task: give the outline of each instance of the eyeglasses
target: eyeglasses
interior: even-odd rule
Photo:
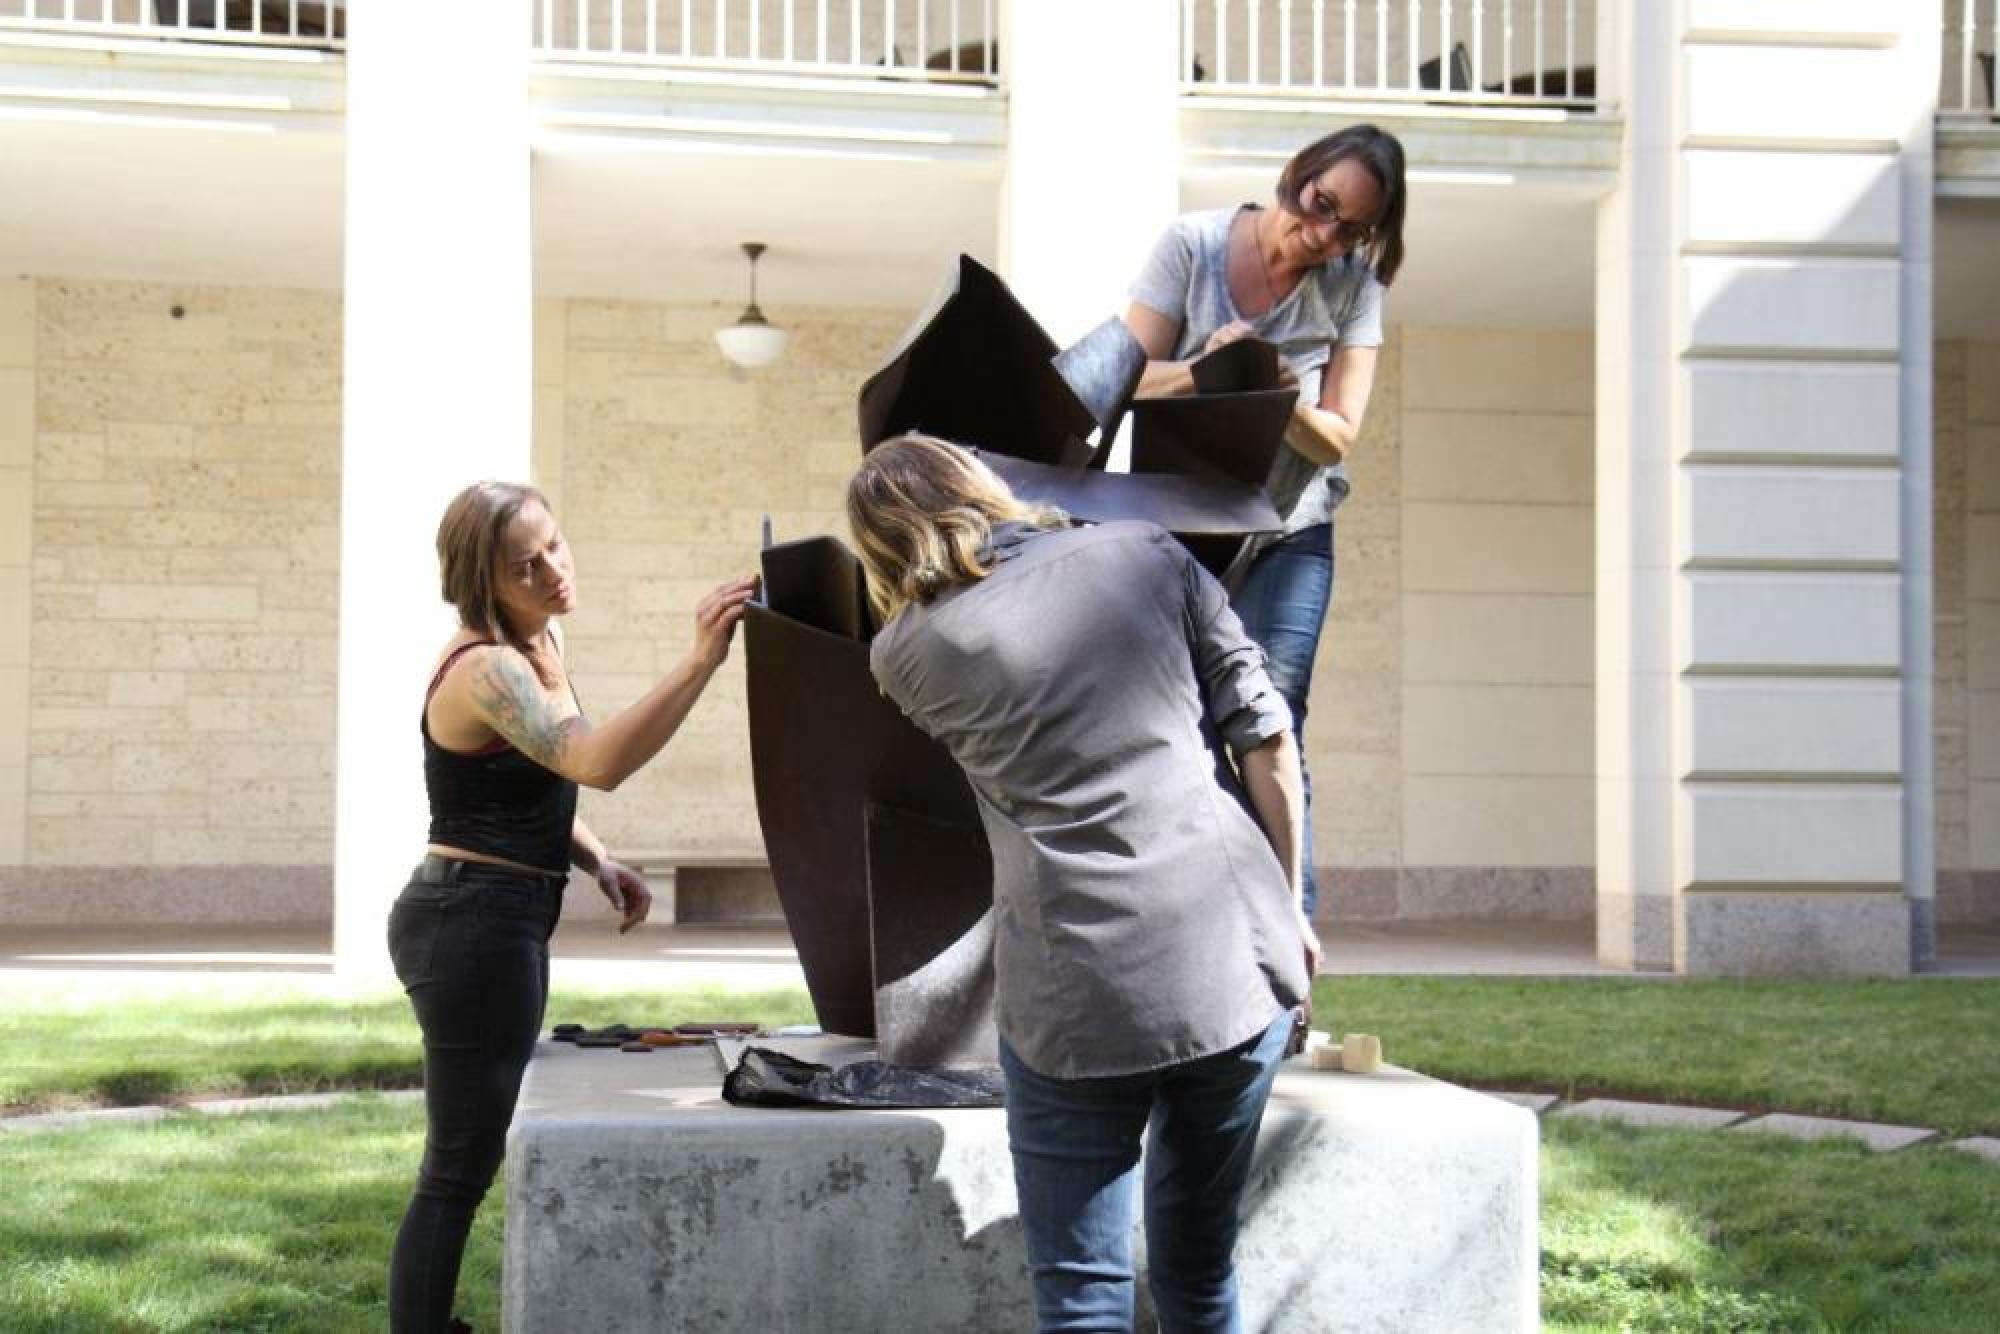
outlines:
[[[1348,246],[1366,245],[1376,237],[1378,225],[1341,218],[1337,201],[1329,199],[1317,184],[1309,184],[1302,193],[1300,213],[1311,222],[1333,224],[1335,239]]]

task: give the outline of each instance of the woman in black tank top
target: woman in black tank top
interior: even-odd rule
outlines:
[[[484,481],[461,492],[446,510],[437,538],[443,597],[459,611],[460,628],[442,651],[419,717],[431,818],[428,852],[391,912],[388,931],[391,956],[424,1035],[427,1138],[415,1190],[394,1246],[389,1287],[391,1329],[400,1332],[464,1328],[450,1312],[471,1217],[497,1171],[523,1073],[541,1026],[548,985],[548,948],[571,865],[592,874],[627,930],[645,920],[652,898],[640,874],[612,858],[575,812],[578,784],[611,790],[652,758],[670,739],[722,662],[756,583],[750,576],[719,585],[697,604],[695,645],[680,663],[636,703],[595,725],[584,717],[568,679],[555,620],[577,605],[574,561],[545,499],[531,487]]]

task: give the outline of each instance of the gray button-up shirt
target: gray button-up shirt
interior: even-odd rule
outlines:
[[[978,799],[994,860],[998,1026],[1028,1067],[1053,1078],[1092,1078],[1153,1069],[1226,1050],[1261,1032],[1308,985],[1296,912],[1280,862],[1255,819],[1223,744],[1239,753],[1289,728],[1288,712],[1220,587],[1172,537],[1152,524],[1122,522],[1056,531],[1003,523],[993,537],[998,564],[988,576],[905,608],[873,640],[870,667],[886,695],[958,759]]]

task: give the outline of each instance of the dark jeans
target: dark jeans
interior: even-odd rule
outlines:
[[[1221,1053],[1134,1075],[1072,1080],[1044,1077],[1025,1066],[1003,1040],[1000,1046],[1014,1172],[1040,1331],[1130,1331],[1134,1326],[1135,1284],[1131,1240],[1142,1133],[1145,1138],[1145,1215],[1150,1285],[1163,1331],[1241,1329],[1233,1251],[1239,1226],[1238,1209],[1266,1101],[1293,1022],[1288,1010],[1259,1036]]]
[[[395,969],[410,998],[424,1038],[427,1136],[415,1190],[395,1243],[389,1278],[390,1325],[397,1334],[446,1330],[471,1218],[498,1170],[521,1081],[543,1021],[548,982],[548,941],[560,914],[563,878],[431,858],[400,894],[388,921],[388,943]]]
[[[1248,635],[1266,652],[1271,678],[1291,711],[1303,772],[1305,765],[1304,730],[1315,655],[1334,586],[1333,526],[1329,523],[1301,529],[1261,552],[1248,569],[1232,601]],[[1309,918],[1315,912],[1318,900],[1311,821],[1311,779],[1305,771],[1306,820],[1303,832],[1303,903]]]

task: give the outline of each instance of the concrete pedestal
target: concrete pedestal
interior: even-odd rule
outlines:
[[[507,1330],[1015,1331],[1034,1327],[1002,1111],[882,1112],[735,1109],[720,1101],[721,1070],[708,1049],[664,1050],[644,1055],[543,1044],[529,1070],[509,1144],[504,1305]],[[1263,1127],[1238,1252],[1248,1327],[1270,1331],[1532,1329],[1537,1325],[1537,1125],[1529,1111],[1395,1068],[1364,1076],[1312,1072],[1296,1062],[1281,1074]],[[867,1054],[860,1042],[822,1039],[774,1044],[805,1058],[836,1064]]]

